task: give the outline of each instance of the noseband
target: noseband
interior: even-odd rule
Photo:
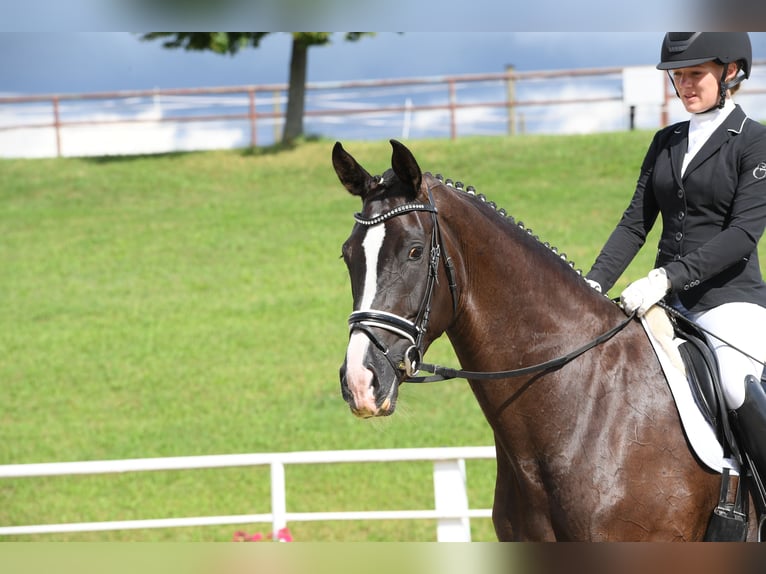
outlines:
[[[457,285],[455,281],[454,266],[443,245],[438,219],[438,211],[434,203],[430,187],[428,191],[429,203],[412,202],[401,205],[373,218],[365,218],[359,213],[353,214],[356,222],[366,227],[381,224],[394,217],[408,213],[419,211],[431,213],[432,224],[427,284],[415,321],[410,320],[389,312],[370,309],[352,312],[348,321],[351,334],[356,330],[362,331],[383,354],[395,369],[404,371],[409,378],[417,373],[423,354],[423,339],[428,327],[435,284],[437,283],[439,262],[443,257],[453,303],[453,314],[457,309]],[[373,327],[388,331],[409,340],[411,344],[398,364],[393,361],[388,353],[388,349],[372,331]]]

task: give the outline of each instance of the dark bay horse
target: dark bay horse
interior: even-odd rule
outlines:
[[[545,363],[588,343],[627,319],[619,307],[590,287],[568,262],[483,198],[456,188],[421,170],[410,150],[393,139],[392,168],[374,178],[337,142],[331,157],[342,186],[362,200],[362,210],[342,252],[350,277],[354,303],[347,354],[340,372],[342,395],[355,415],[363,418],[393,414],[399,385],[411,376],[427,347],[446,332],[463,369],[476,372],[500,371]],[[720,489],[720,476],[702,466],[689,449],[660,364],[639,321],[630,321],[621,332],[563,365],[522,376],[488,381],[467,378],[494,434],[497,453],[497,472],[492,521],[499,540],[656,541],[702,540]]]

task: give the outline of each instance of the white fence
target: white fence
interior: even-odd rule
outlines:
[[[435,519],[437,523],[437,541],[471,541],[470,517],[491,517],[491,509],[470,509],[467,497],[465,459],[495,459],[495,448],[490,446],[361,450],[320,451],[197,456],[74,462],[0,465],[0,478],[13,478],[116,473],[251,466],[270,466],[271,512],[263,514],[216,516],[101,522],[6,526],[0,527],[0,536],[53,533],[221,525],[225,524],[270,523],[275,533],[290,522],[313,521],[415,519]],[[286,506],[285,465],[294,464],[358,463],[379,462],[404,462],[408,461],[433,461],[434,509],[420,510],[316,512],[288,512]]]

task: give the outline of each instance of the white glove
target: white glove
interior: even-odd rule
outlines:
[[[598,292],[602,294],[602,289],[601,285],[597,282],[586,278],[586,282],[594,289]]]
[[[663,267],[650,271],[648,275],[630,284],[621,294],[621,302],[625,311],[630,314],[636,311],[639,317],[644,315],[649,308],[658,302],[663,298],[670,288],[670,282]]]

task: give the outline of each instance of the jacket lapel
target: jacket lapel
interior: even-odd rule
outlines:
[[[688,146],[688,134],[689,122],[685,122],[678,125],[674,131],[670,141],[670,148],[672,171],[677,184],[680,186],[682,183],[682,171],[683,159]]]
[[[690,162],[685,173],[684,178],[686,177],[712,155],[717,152],[724,143],[728,141],[731,136],[740,132],[747,116],[738,105],[735,108],[718,128],[712,133],[710,137]]]

